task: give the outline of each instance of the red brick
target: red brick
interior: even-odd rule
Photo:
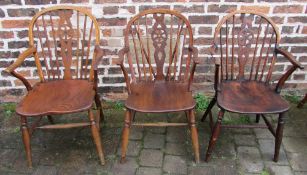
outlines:
[[[14,4],[21,5],[21,3],[22,5],[21,0],[1,0],[0,3],[0,5],[7,5]]]
[[[28,5],[28,4],[31,5],[35,5],[50,4],[56,4],[57,2],[57,0],[25,0],[25,4]]]
[[[126,3],[126,0],[95,0],[95,3],[99,4],[110,3]]]
[[[273,11],[273,13],[301,13],[303,10],[303,5],[284,5],[282,6],[276,6]]]
[[[231,12],[237,9],[237,6],[235,5],[223,5],[211,4],[213,5],[208,5],[208,12],[218,12],[220,13]]]
[[[5,14],[3,10],[1,8],[0,11],[0,18],[6,17],[5,16]]]
[[[11,31],[0,31],[0,38],[4,39],[13,38],[14,37],[14,33]]]
[[[294,80],[305,80],[305,74],[294,74],[293,77]]]
[[[307,34],[307,26],[304,26],[302,32],[302,34]]]
[[[218,16],[211,16],[205,15],[207,16],[189,16],[189,20],[191,24],[216,24],[218,22],[219,18]]]
[[[184,5],[175,5],[174,8],[174,10],[181,11],[179,12],[192,13],[204,13],[204,6],[202,5],[194,5],[190,6]]]
[[[108,15],[113,14],[117,14],[118,12],[118,6],[106,6],[108,7],[104,7],[103,10],[103,11],[105,15],[110,14]]]
[[[307,23],[307,16],[297,16],[295,17],[288,17],[288,22],[290,23],[294,23],[298,22],[303,23]]]
[[[3,20],[2,23],[2,27],[5,28],[27,28],[29,26],[30,20]]]
[[[107,26],[125,26],[127,22],[127,19],[126,18],[122,18],[116,17],[118,18],[101,18],[96,20],[98,21],[100,25]]]
[[[38,11],[38,9],[32,8],[25,8],[21,9],[7,9],[7,12],[10,17],[17,17],[30,16],[34,16]]]
[[[281,40],[282,43],[307,43],[307,37],[283,37]]]
[[[202,35],[203,34],[207,35],[211,35],[212,33],[212,28],[210,27],[199,27],[198,32],[198,33]]]
[[[241,6],[241,10],[252,10],[263,13],[267,13],[265,14],[269,13],[270,7],[268,6]]]
[[[90,1],[88,0],[62,0],[59,2],[64,3],[87,3]]]

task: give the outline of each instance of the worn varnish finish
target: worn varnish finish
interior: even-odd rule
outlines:
[[[29,27],[29,48],[19,55],[18,59],[10,66],[5,70],[23,82],[27,89],[28,93],[16,108],[16,112],[21,116],[21,126],[22,136],[25,147],[29,167],[32,166],[30,139],[33,132],[36,128],[43,129],[59,129],[90,126],[96,147],[102,166],[104,163],[104,158],[99,130],[99,125],[100,119],[103,115],[100,99],[97,90],[97,65],[103,53],[99,46],[100,38],[98,24],[94,16],[89,13],[87,9],[68,6],[54,6],[56,7],[47,8],[37,13],[33,18]],[[40,82],[32,87],[25,77],[21,76],[16,70],[23,62],[29,56],[34,56]],[[83,111],[88,111],[90,121],[81,123],[55,124],[51,115],[64,114],[73,113]],[[46,116],[51,124],[42,126],[39,122]],[[27,121],[27,117],[35,117],[38,119],[30,126]],[[92,109],[94,105],[94,101],[98,111],[97,116],[93,115]]]
[[[123,70],[128,92],[128,98],[125,104],[127,109],[125,117],[125,125],[122,136],[122,162],[125,162],[129,134],[131,125],[142,126],[182,126],[186,123],[134,123],[133,119],[136,112],[158,113],[173,112],[181,111],[186,113],[191,132],[193,146],[196,162],[199,162],[199,152],[198,139],[194,113],[195,102],[190,91],[190,86],[193,80],[193,76],[197,62],[197,51],[193,46],[193,40],[192,29],[187,19],[182,15],[175,11],[164,9],[145,10],[132,18],[129,22],[125,31],[125,47],[119,51],[120,60],[115,61]]]
[[[215,103],[221,108],[218,118],[214,126],[209,144],[206,156],[206,161],[208,161],[219,134],[221,126],[231,128],[237,127],[242,128],[268,128],[275,138],[275,148],[274,161],[278,161],[279,151],[282,137],[284,122],[284,114],[289,110],[289,104],[278,95],[288,77],[298,68],[303,68],[294,58],[290,53],[278,47],[280,40],[280,35],[276,26],[270,19],[263,14],[253,11],[244,11],[240,10],[231,13],[223,18],[218,24],[214,36],[214,42],[211,50],[212,58],[216,61],[215,80],[214,86],[216,92],[214,97],[210,103],[202,119],[203,122],[209,113],[211,126],[213,125],[211,110]],[[266,125],[222,125],[223,116],[225,112],[233,112],[245,114],[255,114],[257,124],[261,116],[264,120]],[[279,79],[274,89],[271,84],[274,67],[278,54],[284,56],[292,65],[288,71]],[[278,124],[275,130],[264,114],[279,114]]]

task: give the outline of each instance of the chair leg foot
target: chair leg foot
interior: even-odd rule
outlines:
[[[217,122],[216,123],[214,127],[213,132],[211,136],[209,144],[206,155],[205,160],[207,162],[208,162],[212,153],[212,151],[215,145],[220,132],[220,129],[223,116],[225,111],[222,109],[219,113]]]
[[[193,110],[190,110],[189,113],[189,122],[191,133],[191,137],[194,151],[195,157],[195,162],[198,163],[200,162],[199,147],[198,134],[195,122],[195,115]]]
[[[130,129],[131,121],[131,111],[128,109],[127,108],[125,115],[125,122],[123,131],[122,136],[122,140],[121,161],[119,162],[124,163],[125,163],[126,159],[126,155],[128,143]]]
[[[27,125],[27,118],[23,116],[21,116],[21,125],[22,137],[26,153],[27,161],[29,169],[30,168],[32,168],[32,161],[31,150],[30,139],[30,135]]]
[[[211,111],[211,110],[215,104],[216,102],[216,98],[214,97],[209,104],[208,107],[205,112],[201,120],[203,122],[204,122],[207,116]]]
[[[92,110],[89,110],[89,117],[91,124],[91,129],[94,142],[96,146],[97,151],[100,161],[101,165],[104,165],[105,163],[105,161],[103,151],[101,139],[100,135],[99,130],[94,119],[94,116]]]
[[[259,123],[260,119],[260,114],[256,114],[256,121],[254,122]]]
[[[283,118],[284,120],[284,113],[280,113],[282,114],[279,114],[278,125],[276,131],[275,146],[274,160],[274,162],[278,162],[279,156],[280,147],[282,142],[283,132],[284,122]]]

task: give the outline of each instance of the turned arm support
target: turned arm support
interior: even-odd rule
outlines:
[[[125,80],[127,89],[129,94],[131,93],[130,84],[130,79],[128,75],[127,71],[124,66],[124,61],[125,55],[129,53],[129,47],[125,47],[120,50],[119,49],[118,56],[119,54],[119,59],[115,60],[113,60],[113,64],[119,65],[124,75]]]
[[[11,65],[4,70],[6,72],[10,74],[20,80],[25,86],[28,91],[29,91],[33,88],[32,87],[28,80],[20,74],[19,74],[14,70],[18,67],[23,63],[25,59],[36,52],[36,48],[35,47],[31,47],[29,48],[20,54],[16,61]]]
[[[276,54],[280,54],[284,56],[288,61],[292,63],[292,65],[288,71],[284,74],[282,76],[279,80],[275,88],[275,91],[278,93],[280,93],[283,86],[284,86],[285,82],[297,68],[303,69],[304,67],[296,60],[295,59],[293,55],[287,51],[280,48],[276,48],[275,50]]]
[[[94,90],[96,91],[98,87],[98,66],[100,63],[103,57],[103,50],[99,45],[95,45],[95,54],[96,54],[95,58],[95,62],[93,64],[93,71],[94,75],[93,79],[94,85]]]
[[[200,61],[198,57],[198,49],[196,47],[192,46],[191,45],[188,49],[190,53],[190,55],[192,55],[191,57],[193,61],[193,63],[190,75],[188,87],[188,90],[190,90],[190,87],[193,81],[194,77],[195,69],[196,69],[196,65],[200,63]]]
[[[220,63],[219,63],[215,61],[215,69],[214,84],[215,95],[217,95],[217,92],[220,91],[219,82],[220,65]],[[218,48],[218,47],[214,42],[213,45],[209,48],[209,52],[211,56],[211,59],[214,60],[215,60],[214,55],[215,55]]]

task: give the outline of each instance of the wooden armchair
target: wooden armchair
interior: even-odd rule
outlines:
[[[97,67],[98,61],[102,56],[102,51],[99,46],[100,37],[98,24],[94,16],[85,9],[67,6],[58,6],[47,8],[37,13],[33,18],[29,26],[29,48],[21,54],[15,62],[5,70],[23,82],[29,92],[18,105],[16,111],[21,117],[21,126],[22,136],[27,156],[28,166],[32,166],[30,138],[35,129],[59,129],[90,126],[100,160],[102,165],[104,164],[104,158],[101,140],[99,132],[100,117],[103,119],[102,109],[100,99],[97,93]],[[17,68],[22,65],[25,59],[33,55],[40,81],[32,87],[28,80],[19,73]],[[62,124],[55,124],[51,115],[74,113],[88,110],[89,122]],[[40,121],[46,115],[51,124],[49,125],[40,125]],[[33,117],[38,119],[30,126],[28,124],[27,117]],[[93,101],[98,109],[97,116],[95,117],[92,110],[93,106]]]
[[[153,9],[144,11],[132,18],[127,25],[125,32],[125,47],[119,53],[119,59],[116,63],[121,67],[124,75],[128,92],[128,98],[125,104],[127,110],[125,116],[125,123],[122,138],[122,157],[121,162],[125,161],[128,142],[129,132],[131,126],[181,126],[190,125],[191,133],[196,162],[199,162],[199,149],[197,129],[196,130],[194,112],[195,102],[190,91],[190,87],[193,80],[193,76],[197,62],[197,51],[193,46],[193,38],[192,29],[187,19],[182,15],[175,11],[164,9]],[[181,111],[185,113],[189,123],[133,123],[136,112],[145,113],[158,113],[179,112]],[[126,70],[125,66],[129,67]]]
[[[215,81],[214,85],[216,93],[204,115],[202,119],[203,122],[209,113],[211,121],[212,119],[211,109],[216,103],[220,109],[217,120],[214,126],[210,141],[206,155],[206,161],[208,161],[219,134],[221,126],[231,128],[235,127],[244,128],[268,128],[275,138],[275,148],[274,161],[278,161],[280,147],[282,139],[284,123],[284,114],[289,110],[289,105],[279,94],[285,82],[292,73],[298,68],[303,68],[289,52],[279,48],[280,36],[278,29],[271,19],[263,14],[253,11],[243,11],[239,10],[229,14],[222,19],[218,24],[214,36],[214,43],[212,49],[212,57],[216,60]],[[230,112],[246,114],[256,114],[256,120],[258,123],[261,115],[266,125],[221,125],[225,111]],[[274,72],[275,64],[279,60],[278,53],[291,63],[290,69],[284,74],[281,77],[273,89],[270,83]],[[277,129],[275,130],[264,114],[279,114]]]

